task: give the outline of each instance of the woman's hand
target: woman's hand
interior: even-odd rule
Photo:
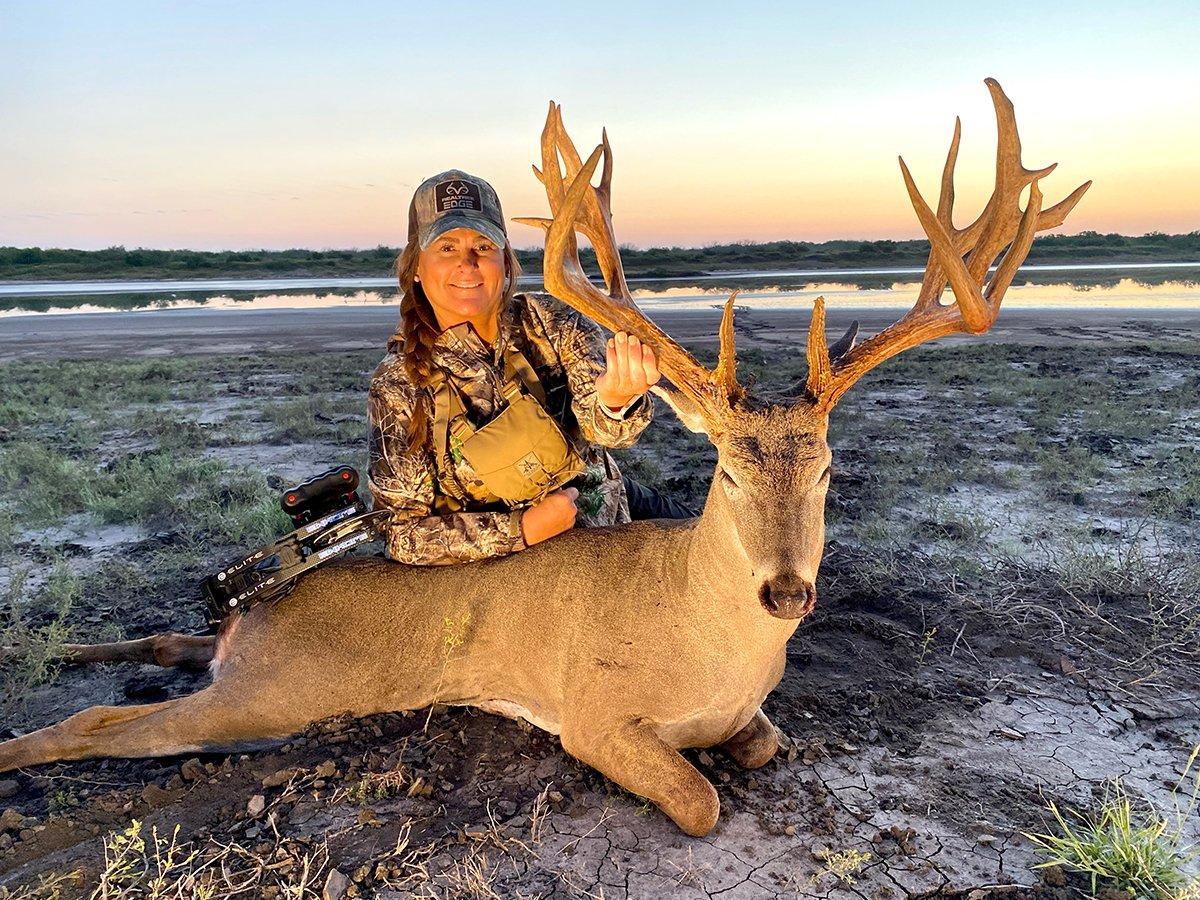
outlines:
[[[606,350],[606,371],[596,378],[595,387],[600,402],[614,411],[620,409],[658,382],[660,377],[654,352],[650,346],[642,344],[636,336],[619,331],[614,337],[609,339]]]
[[[580,492],[574,486],[548,494],[541,502],[523,512],[521,523],[521,530],[526,545],[530,546],[555,536],[573,527],[575,523],[577,511],[575,502]]]

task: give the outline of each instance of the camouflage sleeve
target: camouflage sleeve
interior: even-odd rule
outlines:
[[[558,342],[557,351],[566,369],[572,400],[572,408],[585,439],[605,447],[622,448],[631,446],[650,423],[653,406],[646,397],[638,398],[620,414],[612,414],[602,408],[595,389],[595,379],[605,371],[605,339],[599,327],[593,322],[575,311],[563,306],[563,314],[557,328],[551,330],[551,338]]]
[[[447,565],[509,554],[525,548],[520,529],[521,510],[498,512],[459,512],[443,515],[431,515],[435,497],[433,454],[427,449],[411,453],[406,443],[416,396],[410,385],[379,376],[377,371],[368,393],[369,460],[367,485],[376,509],[390,509],[395,514],[384,529],[388,555],[394,560],[412,565]]]

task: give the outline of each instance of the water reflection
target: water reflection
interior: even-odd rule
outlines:
[[[639,280],[631,284],[635,298],[644,309],[704,309],[723,302],[734,288],[740,291],[738,303],[749,308],[770,309],[810,308],[816,296],[824,296],[830,307],[910,307],[920,286],[916,276],[874,275],[815,279],[808,275],[780,274],[709,277],[697,282],[678,279]],[[314,291],[311,287],[268,290],[133,291],[121,293],[79,293],[68,296],[0,296],[0,316],[51,313],[184,309],[264,309],[391,305],[399,303],[394,286],[365,289],[357,282],[342,287]],[[1020,273],[1021,282],[1009,288],[1005,307],[1156,308],[1200,308],[1200,265],[1193,271],[1098,271],[1063,273]],[[541,290],[540,280],[523,278],[522,289]]]
[[[1008,291],[1004,303],[1006,308],[1200,308],[1200,282],[1179,280],[1154,283],[1127,277],[1101,284],[1033,283],[1014,284]],[[920,282],[893,282],[875,285],[852,282],[807,283],[793,287],[770,285],[757,288],[739,285],[738,304],[750,308],[783,310],[810,307],[817,296],[823,296],[829,308],[910,308],[920,290]],[[660,291],[637,289],[633,293],[640,307],[650,310],[669,308],[705,308],[724,301],[731,286],[698,289],[673,286]]]
[[[839,284],[854,285],[863,289],[889,289],[894,285],[920,280],[921,271],[915,271],[909,277],[897,278],[896,274],[862,275],[847,277],[841,273],[829,272],[822,281],[809,276],[803,277],[780,275],[738,275],[709,277],[702,282],[690,282],[679,279],[660,280],[638,279],[630,282],[634,288],[660,294],[686,285],[692,290],[714,290],[728,294],[733,290],[802,290],[811,285],[829,283],[836,277]],[[1056,285],[1084,291],[1094,287],[1112,288],[1127,280],[1149,288],[1174,283],[1189,288],[1200,286],[1200,265],[1189,271],[1153,270],[1137,271],[1123,270],[1064,272],[1029,272],[1023,269],[1019,275],[1020,282],[1036,285]]]
[[[112,294],[0,298],[0,316],[39,313],[49,314],[190,309],[227,310],[232,309],[315,308],[342,306],[376,306],[399,302],[394,290],[369,291],[336,290],[318,293],[298,291],[265,293],[250,291],[237,291],[215,294],[203,292],[151,293],[118,293]]]

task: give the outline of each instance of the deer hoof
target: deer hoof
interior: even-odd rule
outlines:
[[[778,748],[778,739],[774,727],[760,710],[751,721],[736,734],[720,746],[737,764],[746,769],[754,769],[763,766],[773,758]]]

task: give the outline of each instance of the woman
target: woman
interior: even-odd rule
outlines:
[[[622,333],[605,343],[596,325],[549,295],[516,295],[518,264],[509,242],[498,197],[487,182],[454,169],[424,181],[410,204],[408,245],[396,263],[401,292],[401,323],[371,381],[368,408],[370,429],[368,486],[376,506],[396,512],[385,532],[390,557],[408,564],[437,565],[471,561],[515,552],[564,532],[576,524],[605,525],[641,518],[690,516],[694,513],[638,484],[623,480],[614,459],[602,448],[630,446],[650,421],[652,406],[645,393],[659,378],[653,349]]]

